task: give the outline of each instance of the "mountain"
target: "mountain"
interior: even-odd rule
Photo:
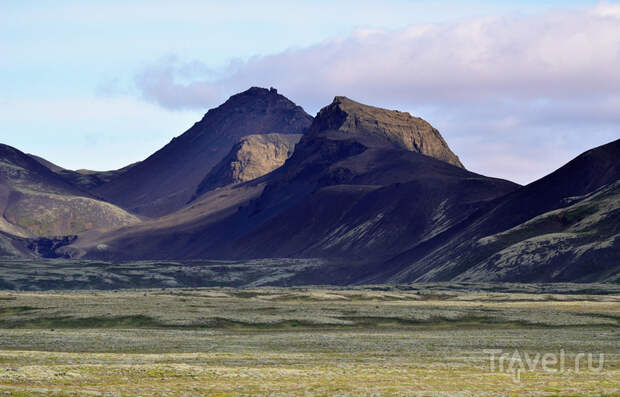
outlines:
[[[244,135],[232,143],[221,159],[196,184],[189,203],[162,217],[103,231],[81,233],[77,239],[38,239],[35,244],[0,232],[0,253],[25,250],[97,260],[242,260],[259,259],[274,264],[267,258],[305,258],[313,266],[293,263],[284,267],[264,266],[261,278],[279,284],[356,284],[452,281],[503,282],[614,281],[620,273],[620,140],[589,150],[549,175],[526,186],[467,171],[436,129],[425,121],[405,113],[360,104],[345,97],[338,97],[319,112],[298,142],[299,135],[265,134]]]
[[[198,196],[220,187],[253,180],[267,174],[281,166],[292,154],[296,145],[301,138],[302,134],[256,134],[243,137],[233,147],[227,156],[215,166],[199,185],[196,194]]]
[[[133,167],[139,163],[131,164],[118,170],[102,171],[95,171],[83,169],[77,170],[76,171],[63,168],[41,157],[31,154],[28,155],[58,175],[70,184],[85,190],[91,190],[104,184],[110,182],[120,176]]]
[[[370,283],[377,280],[395,282],[450,280],[516,281],[531,282],[590,280],[605,279],[606,274],[620,272],[620,198],[618,190],[620,175],[620,139],[584,153],[549,175],[494,201],[469,219],[464,226],[423,246],[405,252],[381,265],[382,270],[363,280]]]
[[[111,204],[99,200],[90,194],[69,183],[36,160],[14,148],[0,144],[0,214],[0,232],[6,233],[4,246],[11,235],[24,238],[72,235],[91,229],[108,229],[140,222],[138,218]]]
[[[189,206],[169,216],[133,227],[127,227],[96,240],[81,239],[72,246],[75,254],[108,259],[308,257],[344,258],[354,263],[384,260],[461,222],[489,201],[513,191],[519,185],[506,181],[482,176],[465,170],[438,132],[423,120],[404,113],[363,105],[343,97],[336,97],[332,104],[321,110],[296,147],[292,157],[280,168],[258,179],[208,192]]]
[[[463,281],[505,281],[536,282],[579,281],[583,282],[605,280],[609,277],[620,275],[620,181],[616,181],[580,198],[575,204],[541,214],[528,221],[502,232],[479,239],[475,248],[477,252],[484,252],[487,258],[457,276],[454,280]]]
[[[117,178],[94,189],[94,193],[132,212],[151,217],[157,217],[171,213],[181,208],[188,203],[195,194],[201,182],[213,168],[226,156],[241,137],[253,134],[278,133],[285,134],[299,134],[304,132],[312,122],[312,118],[301,108],[274,90],[254,87],[246,91],[233,96],[220,106],[207,112],[203,119],[179,137],[175,138],[167,145]]]

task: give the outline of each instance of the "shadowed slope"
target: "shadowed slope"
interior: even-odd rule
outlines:
[[[620,268],[619,200],[617,182],[620,178],[620,139],[586,152],[551,174],[495,201],[469,219],[464,227],[425,245],[401,254],[383,265],[385,271],[363,281],[368,282],[379,280],[399,281],[469,279],[524,281],[560,281],[599,276]]]

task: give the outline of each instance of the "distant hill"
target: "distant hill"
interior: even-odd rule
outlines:
[[[200,183],[214,167],[226,156],[241,137],[253,134],[278,133],[285,134],[299,134],[304,132],[312,122],[312,117],[301,108],[274,90],[254,87],[233,96],[220,106],[207,112],[204,118],[182,135],[174,139],[167,145],[117,178],[94,189],[95,193],[114,203],[135,213],[152,217],[157,217],[168,214],[180,209],[189,202],[196,192]]]
[[[10,235],[27,238],[72,235],[92,229],[108,229],[140,222],[138,218],[115,206],[97,199],[89,193],[71,184],[38,161],[14,148],[0,144],[0,214],[0,231]]]
[[[29,156],[50,170],[56,173],[60,172],[61,171],[66,171],[66,169],[53,163],[50,161],[42,157],[32,154],[28,154],[28,157]]]
[[[115,179],[133,167],[139,163],[131,164],[118,170],[102,171],[95,171],[83,169],[77,170],[69,170],[61,167],[41,157],[31,154],[28,155],[58,175],[69,183],[84,190],[91,190]]]

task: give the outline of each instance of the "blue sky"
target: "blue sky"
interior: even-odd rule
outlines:
[[[144,158],[186,129],[229,96],[252,85],[274,86],[312,114],[338,94],[372,104],[409,111],[435,124],[469,169],[525,183],[541,176],[588,148],[618,137],[620,93],[613,72],[620,56],[620,9],[617,2],[567,1],[468,1],[434,2],[392,0],[384,1],[264,1],[131,1],[12,1],[2,5],[0,17],[0,142],[40,155],[67,168],[113,169]]]

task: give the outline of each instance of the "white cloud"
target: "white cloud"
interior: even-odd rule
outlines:
[[[276,83],[282,90],[312,103],[325,97],[325,92],[375,98],[381,97],[422,104],[438,101],[482,100],[496,97],[543,98],[563,98],[569,95],[602,95],[620,91],[620,17],[616,6],[603,4],[592,10],[580,12],[557,12],[527,17],[490,17],[451,24],[417,25],[398,31],[363,29],[346,39],[332,40],[313,46],[268,56],[254,57],[223,78],[197,81],[182,84],[176,83],[176,74],[185,66],[166,62],[146,71],[140,77],[140,85],[148,96],[169,107],[204,106],[205,100],[248,85]],[[169,99],[171,89],[184,93],[177,96],[178,103]],[[154,69],[167,72],[151,78]]]
[[[616,18],[616,19],[620,18],[620,4],[615,4],[607,2],[602,2],[592,9],[592,14],[594,15],[604,17]]]
[[[551,171],[582,151],[620,136],[617,128],[620,117],[620,4],[602,3],[593,8],[580,11],[555,11],[536,15],[491,17],[463,20],[453,23],[414,25],[402,30],[362,29],[349,37],[326,41],[316,45],[253,58],[236,64],[221,75],[192,80],[183,75],[184,63],[177,60],[156,63],[138,75],[137,82],[144,96],[168,108],[206,108],[218,104],[232,94],[254,85],[273,86],[312,112],[331,101],[334,95],[345,95],[366,103],[410,111],[426,118],[440,128],[453,148],[471,169],[490,175],[507,177],[523,183],[531,181]]]

